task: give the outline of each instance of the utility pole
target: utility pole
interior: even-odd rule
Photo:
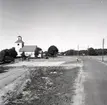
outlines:
[[[87,56],[89,56],[89,46],[88,44],[87,51]]]
[[[77,63],[79,60],[79,45],[77,45]]]
[[[102,63],[104,60],[104,47],[105,41],[103,37],[102,46]]]
[[[77,50],[77,56],[79,56],[79,44],[77,47],[78,52]]]

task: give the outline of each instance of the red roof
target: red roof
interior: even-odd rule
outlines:
[[[37,47],[38,46],[31,45],[33,46],[29,45],[31,46],[25,46],[18,51],[23,52],[34,52]]]

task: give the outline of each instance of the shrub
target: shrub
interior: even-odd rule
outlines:
[[[16,52],[14,47],[8,50],[9,54],[9,56],[14,57],[12,58],[16,58],[17,54],[17,52]]]
[[[5,50],[2,50],[0,53],[0,62],[3,62],[5,57]]]
[[[39,50],[37,48],[34,53],[35,57],[37,58],[39,54]]]
[[[23,61],[24,60],[26,59],[25,52],[22,52],[21,56]]]
[[[9,62],[14,61],[14,57],[15,59],[17,55],[17,52],[16,52],[14,47],[10,49],[5,49],[0,52],[0,61],[1,63],[5,63]]]
[[[37,58],[39,54],[42,49],[38,47],[35,49],[35,50],[34,54],[36,58]]]
[[[9,56],[5,56],[4,62],[7,63],[14,62],[14,58]]]

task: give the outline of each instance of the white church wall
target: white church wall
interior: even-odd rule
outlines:
[[[24,41],[23,43],[22,38],[21,36],[18,36],[18,38],[16,42],[15,41],[15,46],[14,46],[16,51],[18,55],[16,56],[21,56],[22,52],[18,52],[20,51],[20,47],[21,49],[24,45]]]
[[[20,43],[16,43],[15,48],[16,51],[18,55],[16,56],[21,56],[21,52],[19,52],[20,48],[22,48],[22,44]]]
[[[28,56],[30,55],[30,57],[35,57],[34,54],[34,52],[25,52],[25,55]]]

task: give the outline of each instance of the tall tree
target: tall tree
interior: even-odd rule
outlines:
[[[58,52],[58,48],[55,46],[53,45],[48,48],[48,52],[49,56],[53,57],[57,56]]]
[[[36,58],[38,57],[39,53],[42,49],[38,47],[35,49],[35,50],[34,54]]]
[[[97,55],[97,54],[94,48],[93,49],[92,47],[88,49],[88,54],[91,55]]]
[[[16,58],[17,54],[17,53],[14,47],[8,50],[10,58],[11,57]]]

